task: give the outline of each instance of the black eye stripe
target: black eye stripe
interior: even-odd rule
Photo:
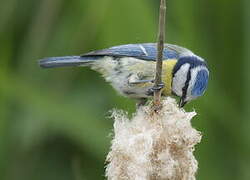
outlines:
[[[191,66],[190,66],[188,71],[186,80],[185,85],[182,89],[182,98],[184,98],[185,100],[187,93],[187,89],[188,89],[191,78]]]

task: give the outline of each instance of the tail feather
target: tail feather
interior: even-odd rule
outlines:
[[[46,58],[39,60],[39,63],[40,67],[45,68],[65,67],[70,66],[79,66],[84,65],[82,66],[89,64],[89,63],[94,61],[98,59],[98,57],[91,57],[73,56],[64,56],[62,57],[54,57]]]

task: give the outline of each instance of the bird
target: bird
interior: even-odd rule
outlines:
[[[157,49],[157,43],[143,43],[139,44],[129,44],[110,47],[105,49],[92,51],[78,56],[68,56],[44,58],[38,61],[41,68],[71,67],[76,66],[82,67],[86,66],[100,73],[104,78],[108,82],[122,95],[133,99],[137,99],[140,105],[144,105],[148,99],[152,97],[156,89],[162,89],[162,96],[176,96],[180,98],[179,102],[179,106],[182,107],[189,102],[203,95],[207,88],[209,77],[209,71],[208,66],[205,60],[198,56],[188,49],[177,45],[169,44],[164,44],[162,70],[162,83],[157,87],[154,86],[154,82],[156,69]]]

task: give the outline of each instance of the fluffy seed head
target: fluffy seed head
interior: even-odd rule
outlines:
[[[193,155],[194,147],[201,139],[200,133],[192,127],[190,121],[197,114],[194,112],[186,112],[182,109],[179,109],[175,100],[170,97],[163,101],[163,107],[159,114],[152,113],[151,105],[139,108],[130,120],[126,113],[122,111],[114,110],[112,116],[115,120],[114,125],[114,138],[112,142],[111,150],[107,157],[108,164],[106,170],[106,175],[109,180],[149,180],[154,179],[161,180],[165,179],[178,180],[194,180],[198,165],[197,161]]]

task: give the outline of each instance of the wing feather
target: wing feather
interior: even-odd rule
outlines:
[[[139,59],[146,60],[155,61],[157,57],[157,44],[155,43],[146,43],[142,44],[131,44],[116,46],[109,48],[101,50],[93,51],[82,55],[82,57],[93,56],[103,56],[124,57],[134,57]],[[192,55],[193,53],[189,50],[185,48],[175,45],[169,44],[165,44],[164,47],[163,59],[165,60],[170,59],[177,59],[182,56],[187,55]]]

